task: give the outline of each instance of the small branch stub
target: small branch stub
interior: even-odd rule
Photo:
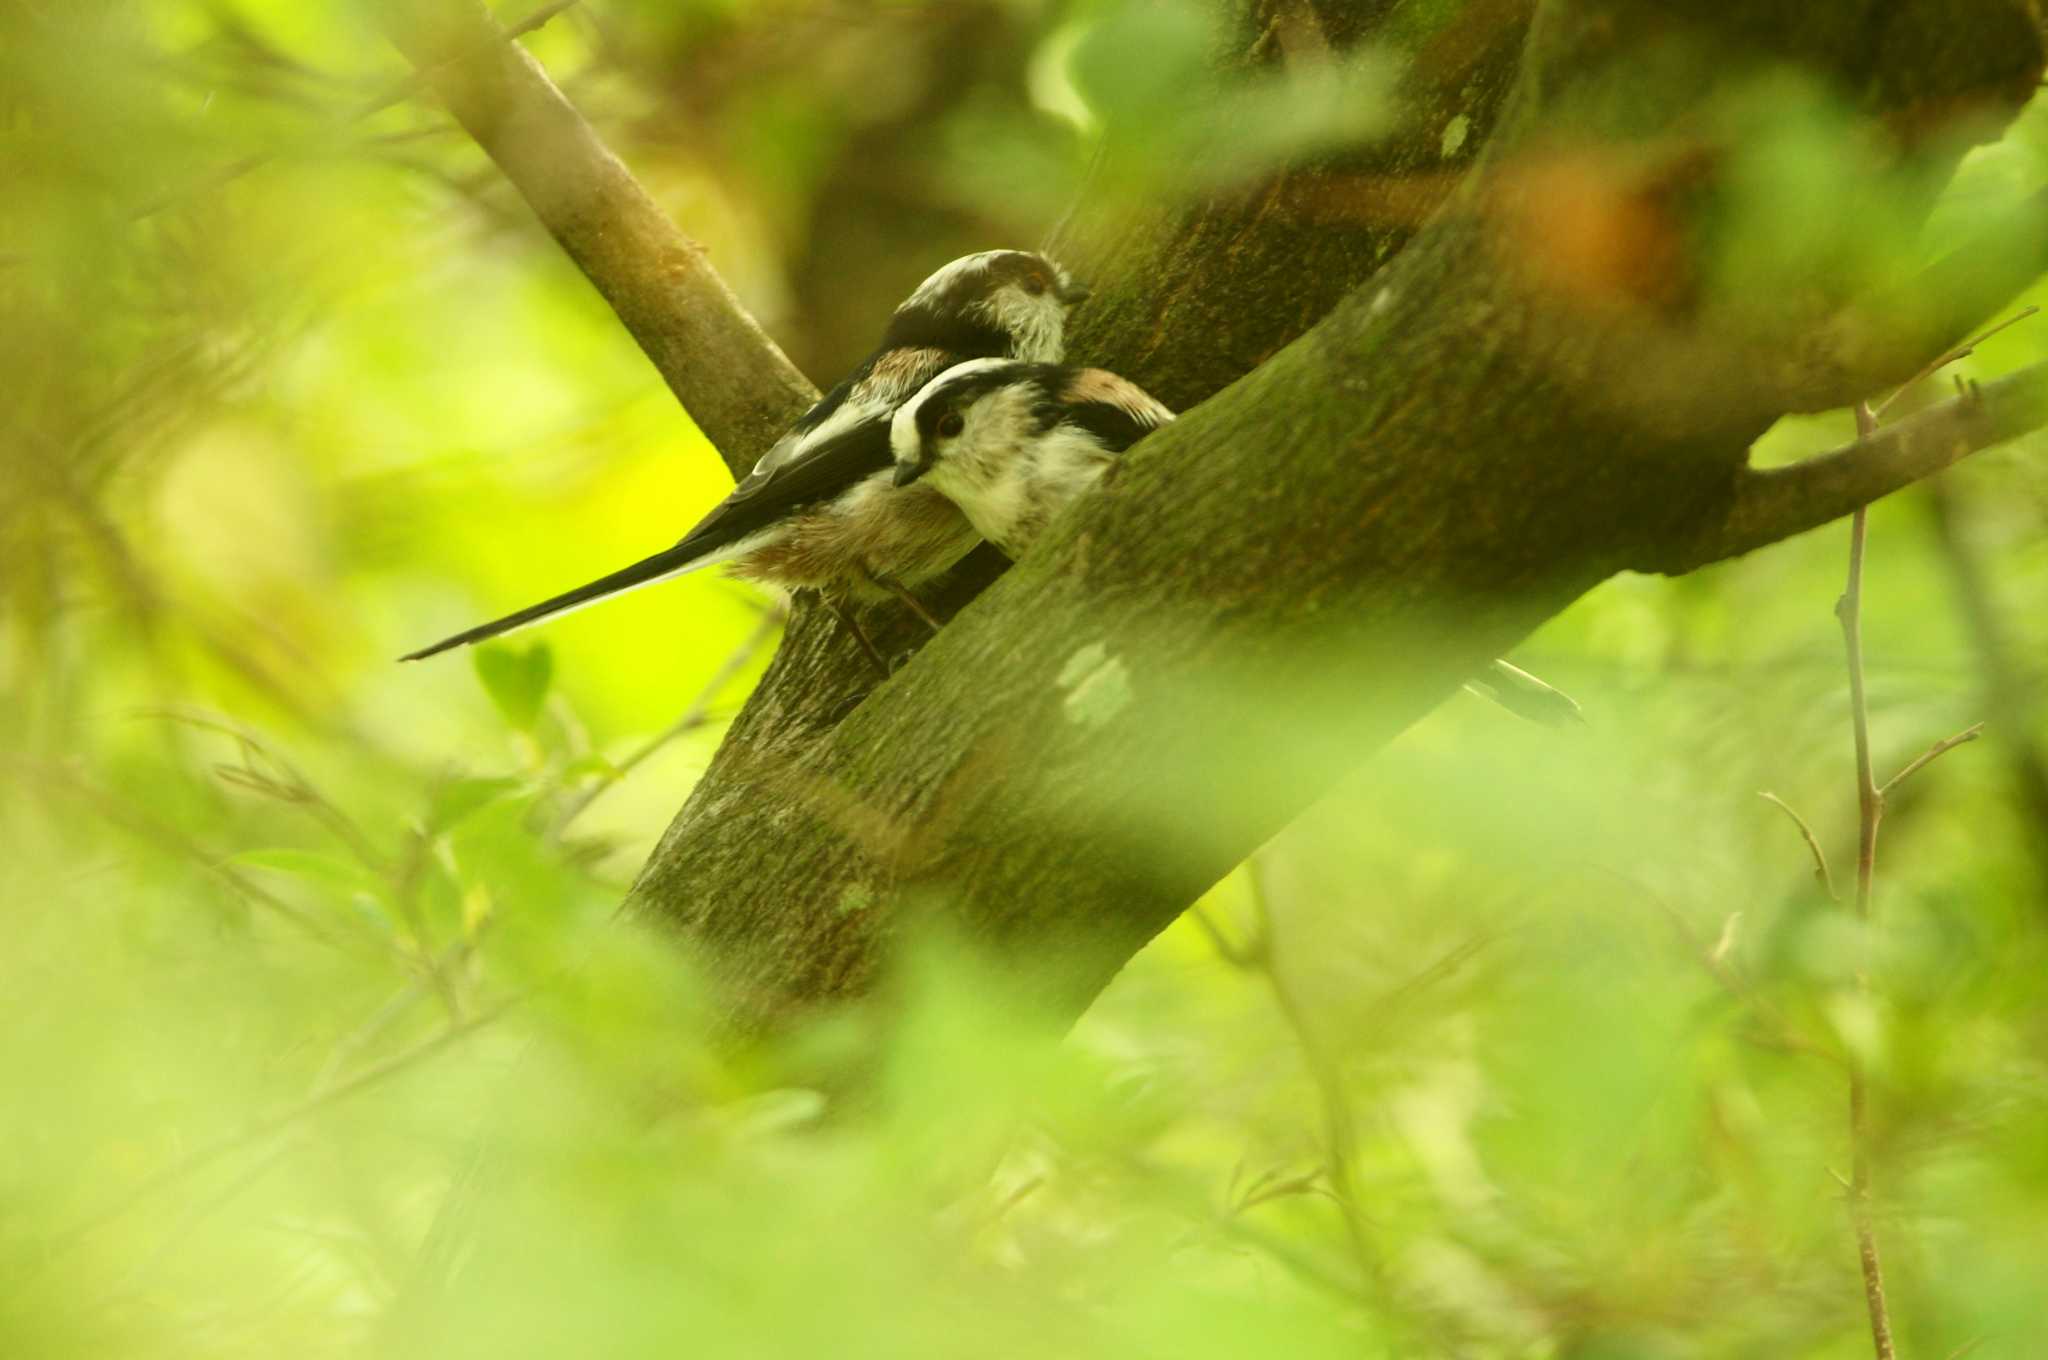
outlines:
[[[1834,886],[1825,853],[1815,833],[1801,815],[1780,797],[1770,791],[1760,791],[1757,796],[1782,810],[1794,822],[1814,861],[1814,878],[1820,883],[1830,900],[1839,902],[1840,898]]]

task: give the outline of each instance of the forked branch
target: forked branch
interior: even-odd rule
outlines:
[[[2048,364],[2036,364],[1991,382],[1971,386],[1954,399],[1896,422],[1834,451],[1779,468],[1742,470],[1725,517],[1694,549],[1682,566],[1684,570],[1745,553],[1831,522],[1889,494],[1942,471],[1971,454],[2048,425]]]
[[[748,313],[696,244],[681,233],[525,50],[511,42],[477,0],[375,0],[385,30],[431,88],[497,165],[624,323],[683,406],[736,474],[751,465],[816,396],[815,390]]]

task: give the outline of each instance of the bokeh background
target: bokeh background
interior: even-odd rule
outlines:
[[[1988,729],[1905,788],[1883,830],[1874,1000],[1851,985],[1862,942],[1767,789],[1801,811],[1849,885],[1854,822],[1847,693],[1833,606],[1845,565],[1841,525],[1681,580],[1623,576],[1594,591],[1515,656],[1584,704],[1583,729],[1548,731],[1461,696],[1404,737],[1152,945],[1057,1047],[1016,1026],[998,973],[923,941],[891,998],[739,1059],[705,1045],[702,1001],[676,951],[610,925],[611,912],[773,648],[779,602],[708,573],[578,614],[497,650],[398,667],[397,653],[663,547],[730,486],[719,462],[595,295],[349,0],[23,0],[0,9],[0,1080],[0,1353],[23,1357],[704,1353],[719,1356],[1855,1356],[1869,1347],[1840,1177],[1849,1165],[1843,1053],[1870,1066],[1894,1316],[1910,1355],[2039,1355],[2048,1295],[2048,732],[2038,695],[2048,630],[2048,448],[2018,440],[1874,512],[1865,641],[1880,773],[1977,720]],[[1042,241],[1092,172],[1106,108],[1150,138],[1154,201],[1191,202],[1299,156],[1340,155],[1385,131],[1396,53],[1360,51],[1338,85],[1248,84],[1231,111],[1236,154],[1181,166],[1173,119],[1208,30],[1170,5],[1048,1],[584,0],[523,40],[814,380],[843,372],[918,278],[960,252]],[[2048,183],[2047,118],[2033,109],[2003,142],[1972,153],[1918,247],[1933,252],[1975,214]],[[1813,203],[1844,172],[1819,134],[1786,137],[1757,194],[1795,249],[1837,249],[1858,225]],[[2006,330],[1954,370],[1983,378],[2048,357],[2048,322]],[[1789,460],[1849,439],[1846,413],[1784,424],[1758,456]],[[808,1077],[849,1051],[883,1053],[858,1099],[830,1095]],[[1405,9],[1421,30],[1471,18],[1447,0]]]

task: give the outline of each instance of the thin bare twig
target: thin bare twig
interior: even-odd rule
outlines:
[[[1836,605],[1847,657],[1859,816],[1855,912],[1863,928],[1854,975],[1858,997],[1870,997],[1871,908],[1876,846],[1885,798],[1872,773],[1861,627],[1864,568],[1867,546],[1867,508],[1858,507],[1851,519],[1849,566],[1844,590]],[[1849,1070],[1850,1135],[1852,1154],[1849,1200],[1876,1360],[1895,1360],[1875,1219],[1871,1209],[1872,1161],[1868,1120],[1868,1080],[1864,1060],[1851,1050]],[[1859,437],[1866,440],[1876,432],[1877,419],[1867,402],[1854,408]]]
[[[130,215],[138,221],[168,210],[189,199],[213,193],[240,179],[291,154],[303,154],[329,145],[345,131],[428,89],[427,74],[417,71],[388,84],[376,94],[337,118],[331,126],[288,149],[257,151],[229,163],[191,184],[146,202]],[[504,39],[513,41],[536,31],[583,0],[552,0],[504,30]]]
[[[1868,703],[1861,631],[1864,571],[1867,549],[1867,506],[1858,506],[1851,517],[1849,565],[1844,590],[1835,607],[1844,642],[1849,681],[1858,811],[1858,846],[1855,912],[1862,929],[1854,975],[1857,995],[1867,1001],[1872,993],[1870,966],[1874,932],[1873,889],[1877,843],[1888,792],[1950,749],[1975,739],[1982,729],[1981,722],[1933,746],[1881,786],[1875,780],[1870,746]],[[1869,1127],[1869,1081],[1864,1060],[1852,1051],[1849,1069],[1850,1134],[1852,1153],[1849,1200],[1876,1360],[1892,1360],[1895,1355],[1872,1202],[1873,1160]],[[1889,408],[1910,386],[1969,353],[1985,339],[2035,312],[2032,307],[1933,359],[1875,411],[1864,401],[1854,407],[1859,444],[1869,444],[1879,432],[1878,411]],[[1981,405],[1979,389],[1958,382],[1961,403]]]
[[[215,764],[215,774],[225,782],[301,809],[322,825],[365,869],[383,881],[395,911],[410,936],[409,961],[427,974],[451,1021],[461,1019],[462,1009],[454,984],[442,971],[439,945],[417,899],[421,877],[427,865],[431,837],[417,827],[409,833],[396,858],[387,857],[353,819],[287,758],[272,748],[255,733],[233,721],[204,712],[179,708],[143,709],[139,716],[158,718],[225,735],[237,743],[242,764]]]
[[[1259,860],[1256,856],[1245,864],[1246,879],[1255,916],[1255,950],[1249,955],[1266,978],[1282,1016],[1294,1032],[1322,1105],[1329,1188],[1338,1208],[1365,1290],[1377,1293],[1383,1284],[1382,1267],[1360,1204],[1352,1161],[1357,1125],[1343,1086],[1341,1067],[1329,1053],[1275,959],[1273,917]]]
[[[61,766],[24,762],[19,767],[80,801],[106,821],[171,854],[192,862],[250,904],[260,906],[287,920],[313,938],[367,958],[382,959],[385,953],[315,918],[292,903],[267,890],[231,866],[225,858],[192,839],[181,830],[128,801],[99,788]]]
[[[1878,789],[1880,797],[1886,797],[1910,777],[1947,752],[1977,739],[1981,734],[1985,725],[1980,721],[1954,735],[1939,741],[1903,768]]]
[[[329,1107],[418,1063],[501,1016],[520,1000],[516,996],[447,1026],[419,1044],[376,1062],[341,1080],[317,1086],[305,1098],[242,1129],[194,1149],[127,1190],[119,1199],[58,1235],[50,1246],[46,1261],[71,1248],[90,1233],[128,1213],[139,1204],[239,1150],[264,1141],[291,1128]]]
[[[2037,314],[2040,310],[2039,306],[2029,305],[2005,320],[1995,324],[1930,361],[1899,387],[1888,397],[1876,406],[1872,414],[1875,419],[1881,421],[1886,412],[1915,386],[1951,364],[1971,356],[1979,345],[2005,330]]]
[[[1246,1189],[1234,1202],[1232,1213],[1242,1213],[1265,1203],[1296,1195],[1314,1193],[1322,1187],[1318,1184],[1324,1178],[1324,1169],[1319,1167],[1290,1177],[1266,1177]]]
[[[1241,944],[1233,940],[1215,920],[1207,908],[1198,904],[1189,909],[1189,916],[1208,939],[1218,955],[1232,967],[1248,971],[1260,968],[1265,957],[1263,941],[1252,937]]]
[[[1725,992],[1771,1026],[1771,1034],[1745,1036],[1761,1046],[1789,1053],[1815,1057],[1836,1065],[1845,1061],[1842,1055],[1803,1036],[1781,1010],[1753,986],[1732,960],[1733,948],[1723,949],[1721,939],[1709,945],[1681,911],[1657,892],[1627,876],[1615,874],[1624,883],[1648,897],[1663,912],[1693,957]],[[1729,928],[1724,922],[1723,939],[1729,938]]]
[[[786,621],[788,611],[780,605],[766,611],[744,641],[726,658],[676,721],[615,765],[610,777],[601,780],[572,800],[555,821],[549,835],[558,842],[572,823],[608,790],[624,780],[630,772],[672,742],[706,724],[713,700],[755,657]]]
[[[1830,900],[1839,901],[1824,851],[1817,837],[1803,817],[1781,798],[1770,791],[1760,791],[1757,796],[1781,809],[1794,823],[1804,840],[1815,863],[1815,877],[1822,885]]]

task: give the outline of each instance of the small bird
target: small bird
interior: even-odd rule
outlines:
[[[1175,419],[1173,412],[1130,381],[1105,370],[986,358],[961,363],[939,375],[896,411],[891,423],[890,441],[898,489],[923,484],[950,497],[976,530],[1014,560],[1028,550],[1056,515],[1091,490],[1125,449]],[[1495,661],[1465,688],[1520,716],[1552,726],[1582,721],[1579,705],[1567,695],[1505,661]]]
[[[1066,270],[1042,254],[1000,249],[955,259],[928,277],[894,312],[877,349],[792,425],[737,486],[672,547],[571,590],[405,655],[407,662],[498,636],[640,586],[725,562],[740,577],[790,589],[817,588],[870,657],[888,669],[843,605],[846,599],[901,598],[933,628],[938,625],[909,588],[942,574],[975,546],[979,537],[951,502],[936,489],[892,487],[888,422],[898,407],[946,369],[980,356],[1055,363],[1064,353],[1067,314],[1089,294]]]
[[[1173,412],[1134,384],[1106,370],[981,358],[952,367],[896,410],[890,434],[897,489],[922,482],[949,497],[981,535],[1014,559],[1026,551],[1056,514],[1093,488],[1123,450],[1175,418]]]

